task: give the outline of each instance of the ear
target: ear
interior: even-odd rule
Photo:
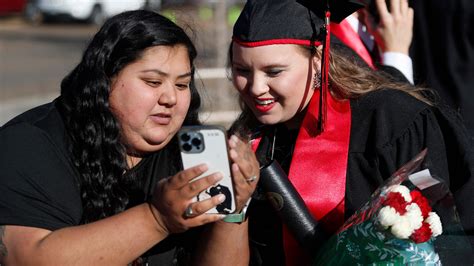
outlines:
[[[320,46],[316,47],[316,51],[312,57],[312,65],[314,70],[320,70],[316,72],[319,72],[321,69],[321,61],[322,49],[322,45],[318,45]]]

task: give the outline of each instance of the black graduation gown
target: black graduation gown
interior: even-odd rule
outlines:
[[[425,85],[436,90],[447,103],[460,112],[471,135],[474,136],[474,15],[474,0],[411,0],[410,5],[415,10],[413,40],[410,52],[413,62],[415,84]]]
[[[474,232],[474,180],[472,176],[474,169],[473,147],[467,134],[461,123],[446,113],[423,103],[403,92],[395,90],[382,90],[370,93],[358,99],[351,100],[351,125],[348,162],[346,175],[345,214],[346,219],[368,201],[370,196],[394,171],[417,155],[423,148],[428,148],[428,154],[422,168],[428,167],[433,175],[445,181],[449,186],[455,197],[458,210],[466,232],[472,236]],[[280,219],[265,200],[262,193],[258,193],[249,208],[250,233],[252,253],[252,265],[284,265]],[[275,156],[287,173],[291,158],[292,148],[297,132],[284,131],[284,127],[278,126],[276,141]],[[273,127],[265,127],[262,131],[262,142],[268,132],[273,131]]]

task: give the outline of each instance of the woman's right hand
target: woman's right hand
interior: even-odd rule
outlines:
[[[192,201],[198,194],[207,188],[214,185],[223,178],[222,173],[215,173],[204,177],[192,182],[189,182],[203,173],[208,169],[206,165],[202,164],[182,171],[171,177],[159,181],[155,186],[153,197],[151,203],[151,209],[159,227],[159,230],[167,234],[183,232],[190,228],[217,221],[223,219],[225,215],[215,214],[205,214],[206,211],[213,208],[224,201],[225,197],[221,194],[215,196],[206,200],[195,202]],[[186,208],[191,208],[191,216]]]

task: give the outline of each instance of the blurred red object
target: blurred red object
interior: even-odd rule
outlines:
[[[23,12],[26,6],[27,2],[27,0],[0,0],[0,16],[3,15],[7,15],[15,13],[19,13]]]

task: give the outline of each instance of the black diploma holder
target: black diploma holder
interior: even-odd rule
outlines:
[[[290,181],[287,175],[276,160],[272,160],[261,168],[259,184],[273,207],[274,207],[282,221],[301,246],[306,250],[311,252],[317,249],[328,237],[319,223],[313,217],[306,206],[302,198]]]

